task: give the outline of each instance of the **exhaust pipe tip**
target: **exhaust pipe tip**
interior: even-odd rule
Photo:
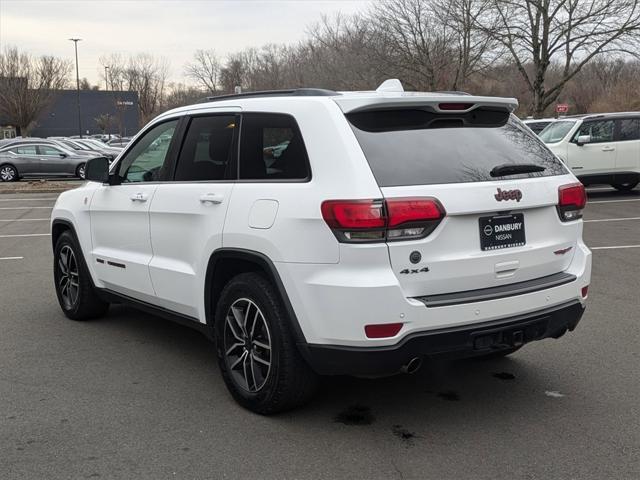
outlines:
[[[411,359],[411,360],[401,367],[400,372],[408,374],[412,374],[418,371],[422,365],[422,358],[418,357],[415,357]]]

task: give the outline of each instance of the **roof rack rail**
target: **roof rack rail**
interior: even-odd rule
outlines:
[[[444,90],[440,90],[442,91],[436,91],[432,93],[436,93],[447,94],[458,95],[464,95],[468,96],[471,95],[470,93],[462,91]]]
[[[296,88],[298,89],[278,90],[273,90],[257,91],[234,94],[230,94],[215,96],[209,96],[202,100],[202,102],[209,102],[220,101],[239,98],[279,97],[284,96],[333,96],[340,95],[340,93],[331,90],[316,88]]]

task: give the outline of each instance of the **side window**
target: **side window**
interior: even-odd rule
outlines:
[[[621,141],[640,140],[640,119],[623,119],[619,121],[620,123],[620,127],[619,140]]]
[[[36,146],[30,145],[26,146],[23,146],[17,147],[11,151],[15,153],[22,155],[35,155],[37,154],[36,150]]]
[[[239,169],[240,179],[252,180],[275,179],[295,179],[304,180],[310,177],[308,158],[301,134],[293,117],[281,114],[269,114],[252,113],[242,115],[242,130],[240,138],[240,146]]]
[[[62,151],[54,147],[42,145],[39,145],[38,147],[39,153],[39,155],[52,156],[58,156],[62,153],[64,153]]]
[[[118,174],[124,183],[158,181],[162,176],[169,147],[178,123],[177,119],[157,125],[147,132],[133,147],[120,162],[118,166]]]
[[[236,120],[234,115],[222,115],[218,116],[198,117],[192,119],[179,156],[174,181],[183,181],[221,180],[235,177],[235,172],[231,172],[229,167],[232,159],[234,134],[236,130]]]
[[[596,121],[584,122],[577,131],[573,139],[575,142],[580,135],[589,135],[591,139],[590,143],[596,143],[609,142],[613,141],[614,135],[614,120],[602,120],[600,121]]]

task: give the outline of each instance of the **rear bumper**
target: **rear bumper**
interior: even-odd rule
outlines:
[[[405,337],[395,345],[372,347],[357,347],[316,344],[299,344],[301,352],[314,370],[321,375],[386,375],[396,373],[413,358],[425,356],[432,357],[460,358],[476,356],[546,338],[558,338],[568,331],[574,331],[584,312],[584,307],[578,300],[530,313],[481,323],[413,333]]]

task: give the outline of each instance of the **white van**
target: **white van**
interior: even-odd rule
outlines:
[[[619,190],[627,191],[636,187],[640,181],[640,112],[626,112],[622,113],[610,113],[566,118],[551,124],[541,132],[540,137],[547,145],[572,171],[584,185],[597,184],[609,184]]]

